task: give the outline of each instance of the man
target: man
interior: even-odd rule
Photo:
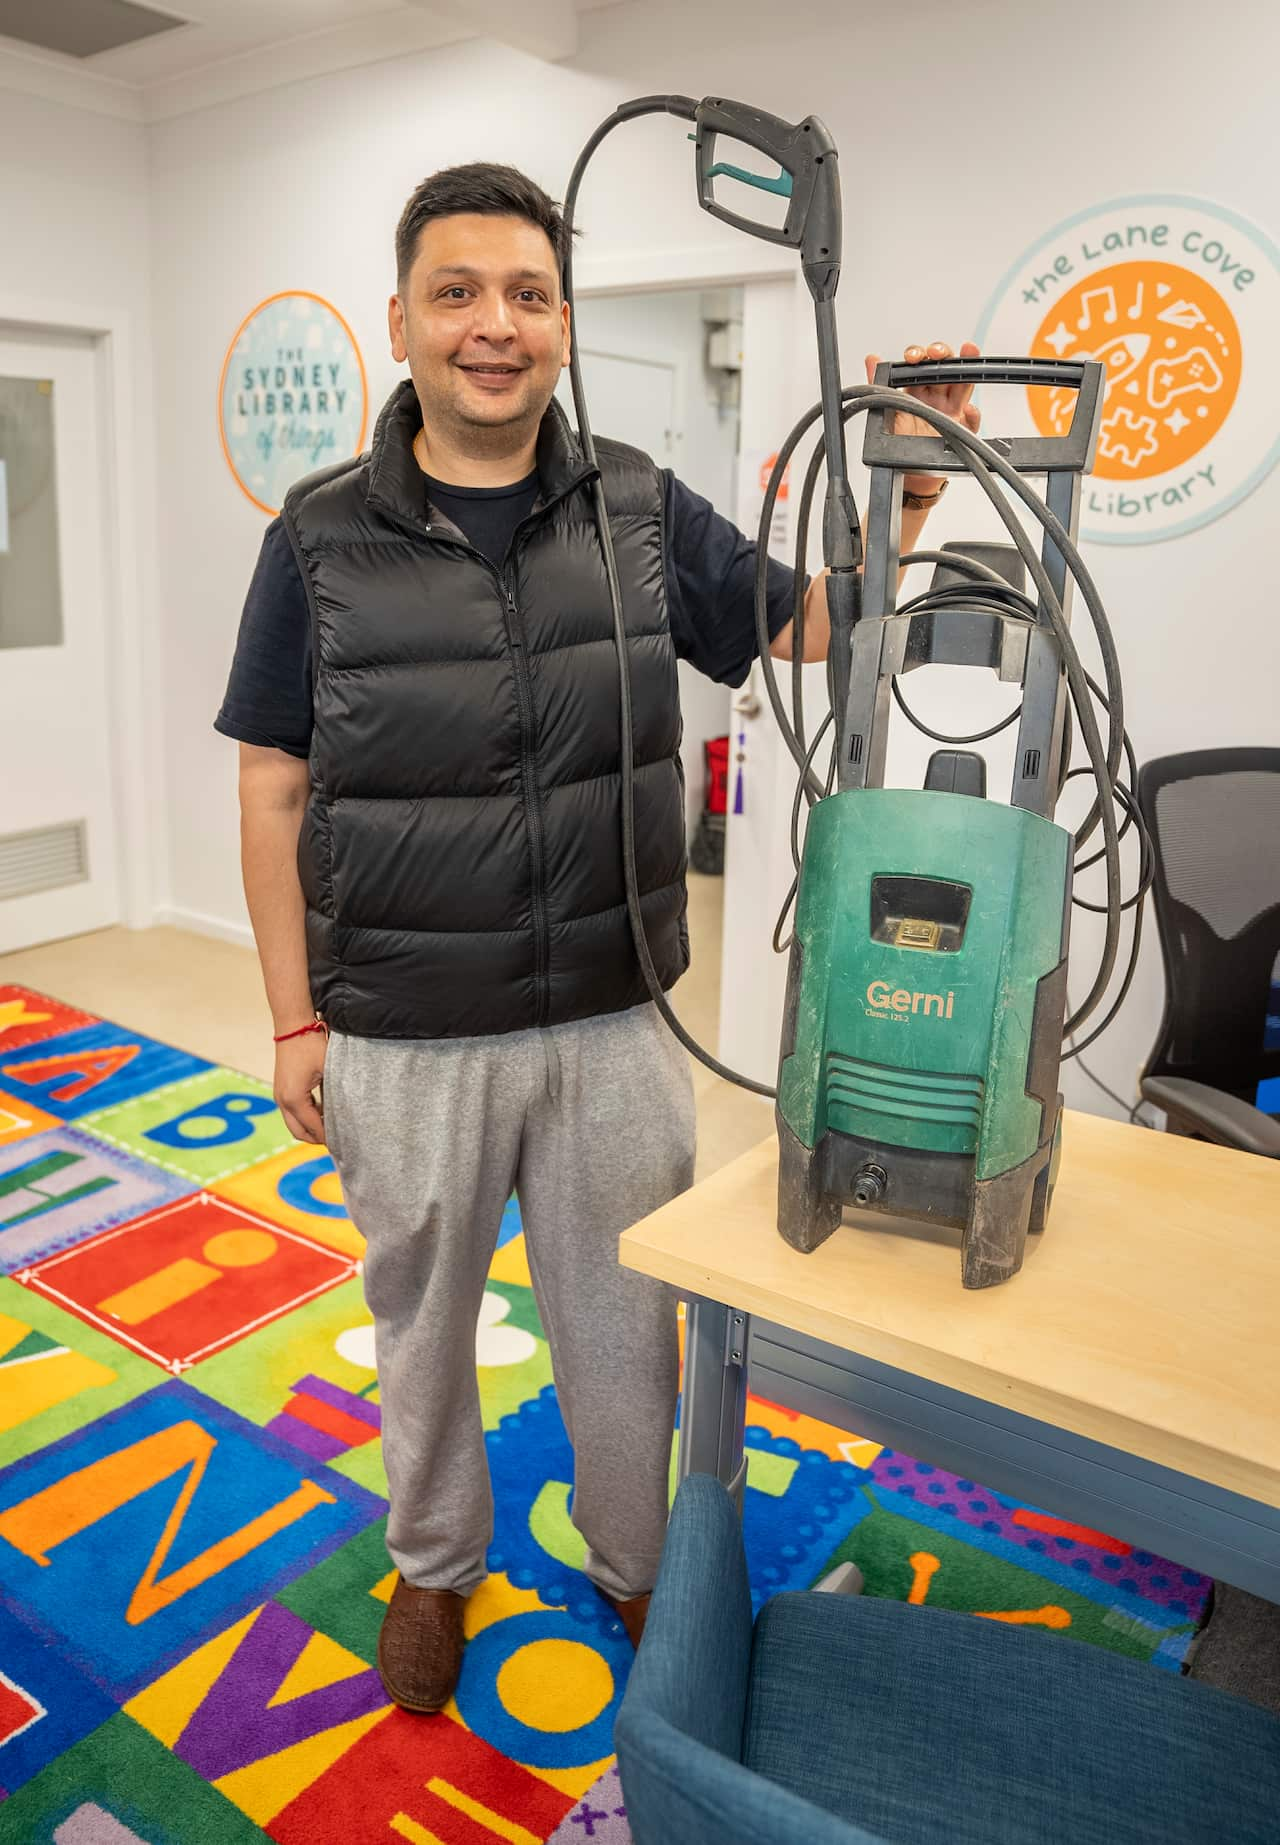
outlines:
[[[374,1321],[390,1513],[386,1543],[400,1574],[383,1626],[378,1662],[389,1696],[411,1711],[440,1709],[458,1679],[465,1597],[484,1577],[493,1516],[474,1366],[475,1321],[506,1198],[518,1191],[532,1278],[576,1464],[573,1519],[586,1541],[588,1575],[638,1640],[663,1540],[677,1369],[675,1307],[667,1289],[617,1264],[619,1232],[692,1183],[695,1117],[687,1059],[649,1001],[628,930],[620,859],[617,670],[607,589],[583,459],[552,394],[569,354],[570,314],[559,287],[563,224],[550,198],[515,170],[479,164],[436,173],[411,196],[397,230],[397,289],[388,309],[392,354],[411,371],[382,410],[369,453],[301,481],[265,535],[217,728],[240,740],[243,877],[277,1035],[275,1094],[295,1138],[330,1147],[353,1220],[366,1238],[365,1290]],[[626,608],[635,709],[638,874],[653,959],[667,988],[687,966],[677,656],[730,685],[742,683],[754,654],[753,547],[707,504],[636,451],[602,440],[599,452]],[[791,574],[774,564],[768,577],[773,652],[790,658]],[[822,580],[809,591],[807,657],[822,658],[828,633]],[[903,514],[903,550],[915,543],[926,507]],[[965,392],[937,398],[974,425]],[[941,485],[925,476],[906,483],[923,502]]]

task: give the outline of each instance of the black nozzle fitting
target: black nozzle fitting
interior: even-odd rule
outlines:
[[[862,1165],[854,1175],[853,1188],[853,1200],[856,1205],[864,1207],[879,1202],[884,1195],[888,1184],[888,1176],[883,1167],[873,1162],[869,1162]]]

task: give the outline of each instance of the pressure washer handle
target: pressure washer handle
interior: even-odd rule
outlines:
[[[875,381],[896,389],[906,389],[919,384],[932,385],[955,383],[1059,386],[1081,392],[1087,383],[1088,362],[1027,358],[999,358],[980,355],[915,363],[889,363],[878,368]]]
[[[806,280],[816,300],[833,298],[840,268],[842,227],[837,148],[827,127],[814,115],[792,124],[753,106],[720,98],[703,98],[695,112],[698,196],[701,206],[713,216],[751,235],[801,251]],[[781,227],[764,224],[726,206],[715,196],[715,180],[723,176],[788,199],[785,221]],[[722,134],[757,151],[776,162],[781,170],[777,176],[761,176],[717,159],[717,141]]]
[[[1088,472],[1092,467],[1101,421],[1105,391],[1106,368],[1101,362],[977,356],[917,363],[880,363],[875,372],[874,385],[897,390],[913,390],[924,386],[960,383],[1050,387],[1077,393],[1071,425],[1062,437],[984,438],[1021,473]],[[965,461],[936,438],[891,434],[888,429],[889,412],[875,410],[868,415],[863,451],[865,465],[890,467],[901,472],[943,473],[964,470]]]

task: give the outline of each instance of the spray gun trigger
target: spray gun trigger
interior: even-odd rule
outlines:
[[[732,177],[748,185],[789,199],[792,195],[793,187],[791,174],[784,169],[776,176],[770,177],[754,174],[734,165],[724,162],[718,162],[709,169],[708,178],[713,179],[722,176]]]
[[[793,193],[793,177],[785,168],[781,168],[778,174],[772,177],[753,174],[735,165],[719,161],[708,171],[707,178],[732,177],[742,182],[790,199]],[[689,133],[687,140],[698,146],[698,135]]]

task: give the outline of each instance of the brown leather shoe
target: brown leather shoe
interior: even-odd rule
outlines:
[[[384,1688],[398,1706],[414,1713],[429,1713],[441,1710],[453,1694],[460,1672],[464,1642],[463,1616],[466,1598],[451,1591],[415,1588],[398,1577],[380,1632],[377,1651],[377,1665]]]
[[[647,1593],[627,1600],[616,1600],[610,1596],[606,1598],[623,1623],[625,1629],[634,1647],[638,1649],[645,1627],[651,1596]]]

